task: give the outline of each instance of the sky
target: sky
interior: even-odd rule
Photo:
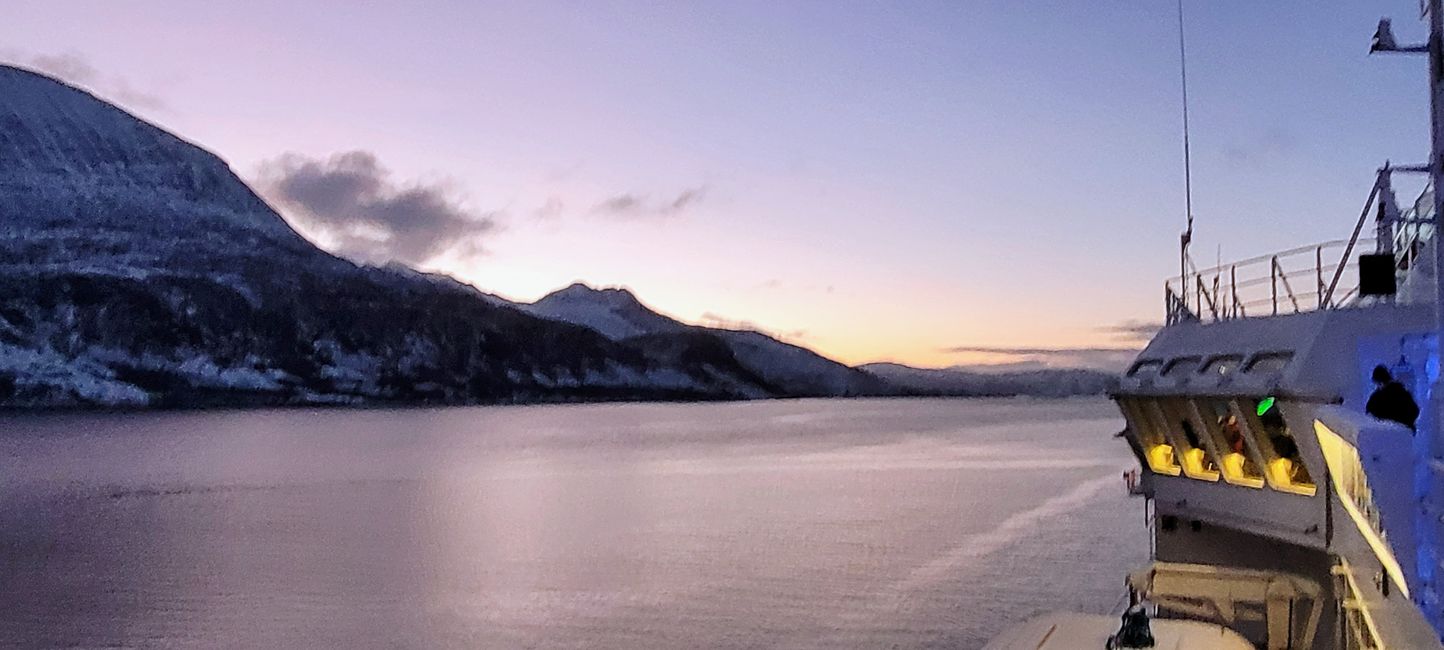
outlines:
[[[1177,269],[1177,241],[1184,222],[1177,5],[1149,0],[1043,1],[345,2],[9,1],[0,25],[0,59],[57,74],[220,155],[304,233],[329,249],[365,261],[395,260],[450,275],[506,297],[529,301],[575,281],[631,288],[647,305],[689,322],[760,328],[848,363],[894,361],[917,365],[1114,362],[1163,316],[1163,280]],[[1366,55],[1378,18],[1392,15],[1400,43],[1423,39],[1417,0],[1186,1],[1196,255],[1202,265],[1348,236],[1380,164],[1422,162],[1428,155],[1427,75],[1422,57]]]

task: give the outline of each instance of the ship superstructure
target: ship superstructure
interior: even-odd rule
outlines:
[[[1424,8],[1432,33],[1427,45],[1398,46],[1386,21],[1380,21],[1374,52],[1419,52],[1429,56],[1434,141],[1427,165],[1382,165],[1349,237],[1208,269],[1196,270],[1186,256],[1192,225],[1184,236],[1182,273],[1164,286],[1166,324],[1127,370],[1114,397],[1128,425],[1120,434],[1140,463],[1128,489],[1144,499],[1151,541],[1151,563],[1125,578],[1132,606],[1121,621],[1116,616],[1054,615],[1035,620],[994,640],[989,648],[1143,648],[1150,637],[1163,648],[1439,648],[1444,624],[1444,441],[1441,435],[1439,335],[1444,326],[1444,286],[1435,270],[1444,266],[1434,224],[1442,198],[1429,188],[1444,187],[1444,25],[1440,0],[1428,0]],[[1367,411],[1382,371],[1423,407],[1417,421],[1380,419]],[[1394,189],[1413,178],[1428,185],[1416,202],[1403,206]]]

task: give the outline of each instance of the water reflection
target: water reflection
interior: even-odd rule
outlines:
[[[1105,611],[1116,601],[1124,571],[1143,559],[1146,540],[1137,508],[1115,483],[1127,451],[1109,435],[1121,425],[1108,403],[917,400],[860,400],[698,405],[645,405],[415,410],[222,412],[10,418],[0,424],[0,640],[24,646],[321,647],[867,647],[974,646],[999,627],[1042,609],[1063,607]]]

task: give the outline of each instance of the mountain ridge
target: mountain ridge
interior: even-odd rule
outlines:
[[[700,349],[660,350],[610,340],[587,328],[534,317],[512,307],[488,301],[458,282],[424,274],[359,266],[321,250],[300,236],[217,156],[62,81],[9,66],[0,69],[0,252],[0,405],[26,407],[98,405],[191,406],[212,404],[457,403],[611,399],[736,399],[788,394],[757,381],[731,357]]]
[[[689,325],[651,309],[628,289],[568,285],[533,303],[514,303],[452,278],[399,265],[363,266],[330,254],[305,239],[217,155],[86,92],[39,73],[0,64],[0,328],[0,407],[131,406],[176,407],[257,404],[479,403],[594,400],[727,399],[908,394],[917,392],[759,332]]]
[[[531,314],[589,327],[611,339],[625,341],[636,337],[686,333],[707,333],[723,340],[741,365],[770,384],[788,387],[791,392],[809,396],[876,396],[895,395],[898,391],[865,371],[845,365],[807,348],[782,341],[760,331],[724,329],[688,324],[660,313],[643,304],[631,290],[624,287],[595,288],[581,282],[575,282],[528,304],[520,304],[521,308]]]
[[[1119,374],[1096,369],[1080,368],[1063,368],[992,372],[971,371],[955,367],[943,368],[921,368],[890,362],[874,362],[858,366],[901,389],[918,395],[971,397],[978,396],[1016,396],[1063,397],[1106,394],[1117,386]]]

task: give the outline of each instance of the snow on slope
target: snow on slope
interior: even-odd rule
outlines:
[[[59,80],[0,64],[0,406],[253,404],[382,401],[465,403],[484,401],[743,398],[777,394],[730,358],[670,344],[655,348],[612,341],[586,328],[534,317],[459,283],[419,273],[361,267],[328,254],[301,238],[218,157]]]
[[[729,330],[712,330],[730,344],[739,361],[771,383],[790,387],[796,391],[812,395],[854,396],[890,394],[894,392],[880,379],[863,370],[856,369],[824,357],[808,349],[780,341],[755,331]]]
[[[548,294],[534,303],[518,305],[520,309],[536,316],[570,323],[590,328],[613,340],[620,340],[646,334],[677,332],[687,329],[686,325],[657,313],[643,305],[629,290],[622,288],[594,289],[582,283],[575,283],[567,287]]]
[[[80,225],[124,230],[155,230],[150,220],[170,221],[173,215],[184,212],[189,222],[209,223],[230,230],[241,229],[259,237],[299,244],[304,241],[241,182],[220,158],[80,90],[26,70],[0,65],[0,160],[0,182],[7,204],[7,235],[42,225],[48,235],[65,234],[66,218],[53,210],[28,212],[16,208],[27,205],[64,206],[79,209],[96,202],[109,206],[152,209],[139,211],[112,210]]]
[[[891,392],[884,382],[867,373],[826,358],[806,348],[786,343],[755,331],[715,329],[689,325],[655,312],[640,302],[629,290],[622,288],[595,289],[581,283],[575,283],[528,305],[518,305],[521,309],[538,316],[588,327],[613,340],[623,340],[646,335],[701,331],[720,337],[728,346],[739,363],[769,383],[793,394],[817,396],[843,396],[887,394]]]

